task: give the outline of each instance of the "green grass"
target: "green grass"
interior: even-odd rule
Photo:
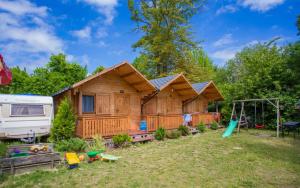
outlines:
[[[182,137],[179,139],[154,142],[108,152],[123,157],[115,163],[109,163],[98,161],[91,164],[81,164],[79,169],[69,170],[64,167],[49,171],[39,171],[28,174],[12,176],[2,177],[2,187],[103,187],[300,187],[300,143],[299,139],[287,138],[279,138],[264,136],[270,132],[257,131],[253,130],[248,132],[244,131],[240,135],[235,134],[231,138],[225,139],[221,138],[222,130],[216,131],[208,131],[203,134],[199,134],[192,136]],[[254,133],[257,132],[264,133],[260,136]]]

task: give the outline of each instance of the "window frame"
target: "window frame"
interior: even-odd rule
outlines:
[[[82,114],[96,114],[96,94],[94,93],[88,93],[84,92],[86,93],[82,93],[81,99],[82,97],[81,102],[82,100],[81,109]],[[85,96],[90,96],[94,97],[94,107],[93,112],[84,112],[83,109],[83,105],[84,107],[83,102],[84,102],[83,97]]]
[[[10,117],[37,117],[46,116],[45,112],[45,108],[44,104],[39,104],[25,103],[12,103],[8,106],[10,106]],[[39,106],[41,105],[43,108],[43,114],[29,115],[13,115],[12,112],[12,106],[15,105],[28,105],[35,106]]]

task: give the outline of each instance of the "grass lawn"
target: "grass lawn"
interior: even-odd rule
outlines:
[[[110,151],[110,153],[123,157],[115,163],[109,163],[98,161],[91,164],[81,164],[79,169],[69,170],[64,167],[49,171],[39,171],[28,174],[2,177],[1,187],[75,187],[114,187],[300,187],[300,140],[291,138],[278,139],[274,137],[265,136],[271,132],[251,130],[249,132],[243,131],[240,135],[235,134],[230,139],[221,139],[222,130],[218,130],[192,136],[182,137],[179,139],[160,142],[156,141],[151,143]],[[256,132],[263,134],[258,136]]]

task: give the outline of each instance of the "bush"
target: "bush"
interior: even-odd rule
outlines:
[[[166,133],[166,137],[170,139],[176,139],[180,137],[181,136],[181,132],[177,130],[170,130],[172,131],[167,131]]]
[[[69,100],[70,99],[64,98],[66,99],[63,99],[58,107],[58,111],[54,119],[52,128],[51,129],[50,141],[57,142],[61,140],[67,140],[73,137],[75,132],[75,128],[76,118],[73,111],[71,103]]]
[[[127,134],[119,134],[121,135],[117,135],[113,136],[112,140],[113,140],[114,145],[117,147],[123,147],[128,146],[131,141],[132,143],[132,138]]]
[[[7,148],[7,144],[6,144],[2,142],[0,142],[0,157],[5,157],[6,156]]]
[[[156,130],[154,135],[156,140],[164,140],[164,139],[166,136],[166,132],[164,128],[161,127]]]
[[[105,141],[102,137],[101,135],[97,135],[93,136],[93,141],[91,141],[88,145],[89,150],[93,151],[104,150],[105,150]]]
[[[85,151],[85,150],[87,147],[87,143],[83,140],[79,138],[73,138],[66,140],[58,141],[55,146],[57,150],[61,152],[65,151],[80,152]]]
[[[209,127],[213,130],[217,130],[218,128],[218,124],[216,122],[212,122],[211,126]]]
[[[178,131],[180,131],[182,136],[186,136],[190,134],[188,127],[183,125],[180,125],[178,129]]]
[[[205,132],[206,127],[204,123],[202,122],[200,122],[197,126],[198,131],[203,133],[204,132]]]

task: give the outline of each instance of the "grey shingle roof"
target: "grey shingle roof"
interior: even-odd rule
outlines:
[[[197,83],[192,84],[193,88],[199,93],[209,82],[209,81],[205,82]]]
[[[165,77],[164,77],[150,80],[151,83],[158,89],[159,89],[169,82],[169,81],[173,79],[178,75],[173,75]]]

